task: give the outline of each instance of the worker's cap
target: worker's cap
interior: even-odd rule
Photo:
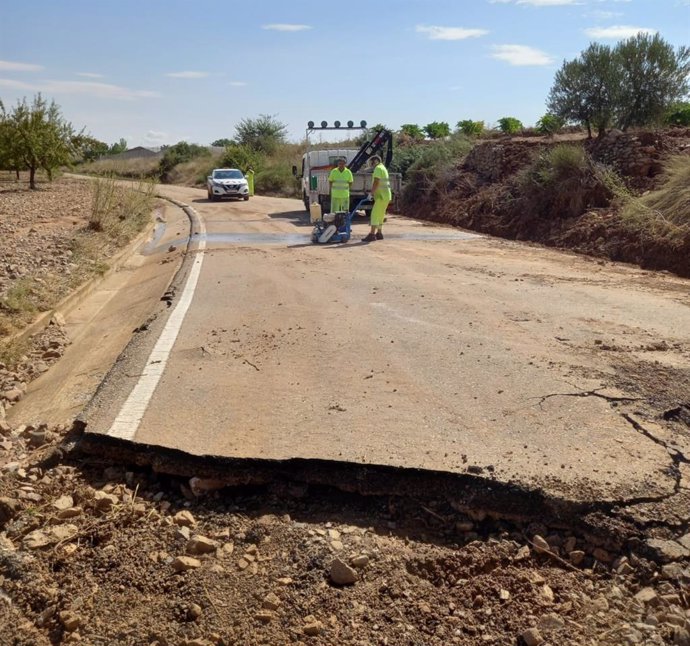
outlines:
[[[381,163],[382,161],[381,157],[377,155],[375,155],[370,158],[371,163]]]

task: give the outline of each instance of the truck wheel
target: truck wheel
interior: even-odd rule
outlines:
[[[244,201],[248,201],[249,200],[249,196],[245,196],[243,197]]]

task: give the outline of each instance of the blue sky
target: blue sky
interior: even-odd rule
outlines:
[[[403,122],[424,124],[438,119],[453,124],[466,117],[491,123],[504,116],[514,116],[531,126],[544,112],[547,93],[562,59],[573,58],[592,41],[613,43],[640,30],[657,31],[674,46],[690,44],[690,0],[365,0],[336,1],[291,0],[220,1],[205,0],[4,0],[0,12],[0,99],[8,106],[39,91],[59,104],[68,121],[110,143],[124,136],[131,145],[161,145],[183,140],[206,144],[219,137],[231,137],[240,118],[271,113],[287,124],[292,140],[300,139],[308,120],[365,120],[398,128]]]

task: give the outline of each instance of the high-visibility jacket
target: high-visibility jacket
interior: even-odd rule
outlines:
[[[353,176],[351,170],[348,168],[344,168],[342,172],[337,168],[332,169],[328,178],[331,183],[331,197],[340,198],[349,198],[349,194],[350,186],[353,182]]]
[[[390,187],[389,174],[385,166],[380,162],[373,171],[372,182],[377,179],[379,180],[377,188],[373,198],[377,200],[391,201],[392,195]]]
[[[255,195],[254,194],[254,171],[249,169],[245,175],[247,181],[249,194],[251,196]]]

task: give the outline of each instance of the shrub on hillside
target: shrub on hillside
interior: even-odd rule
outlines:
[[[292,174],[290,167],[283,165],[267,167],[258,172],[255,177],[255,188],[257,193],[271,195],[275,195],[289,197],[299,197],[299,182]]]
[[[536,122],[536,128],[539,133],[543,135],[554,135],[560,131],[563,125],[563,120],[559,117],[555,115],[546,113]]]
[[[184,141],[182,141],[165,149],[164,155],[160,161],[159,166],[160,177],[162,181],[169,181],[168,177],[173,168],[179,164],[184,163],[196,158],[204,156],[210,156],[210,152],[208,148],[195,144],[190,144]]]
[[[423,140],[425,136],[423,130],[416,124],[403,124],[400,128],[400,134],[412,140]]]
[[[690,164],[687,156],[682,154],[671,158],[666,164],[663,175],[663,184],[659,189],[648,193],[639,198],[629,200],[623,211],[624,216],[644,221],[647,226],[655,224],[672,225],[681,229],[690,230]]]
[[[441,139],[449,136],[451,133],[449,124],[446,122],[435,122],[428,123],[423,129],[427,136],[431,139]]]
[[[665,123],[668,125],[675,126],[690,127],[690,103],[686,103],[675,106],[670,110],[665,117]]]
[[[566,218],[579,216],[588,209],[607,206],[616,193],[625,191],[621,180],[609,169],[594,162],[581,145],[560,144],[542,153],[533,164],[519,174],[516,181],[520,200],[520,209],[535,212],[543,217],[554,218]]]
[[[484,130],[485,125],[484,121],[462,120],[458,122],[457,127],[459,131],[468,136],[476,136],[481,135]]]
[[[246,172],[250,166],[257,172],[263,165],[264,158],[262,154],[247,146],[235,144],[227,146],[220,160],[220,166],[228,168],[235,168]]]
[[[420,195],[427,194],[432,190],[438,179],[452,165],[464,157],[472,147],[472,143],[464,136],[455,135],[446,141],[438,142],[425,146],[420,146],[417,159],[410,165],[405,173],[405,181],[402,198],[404,204],[411,205],[418,201]]]
[[[504,117],[498,120],[499,129],[505,134],[516,134],[522,130],[523,126],[522,122],[518,119],[513,117]]]

